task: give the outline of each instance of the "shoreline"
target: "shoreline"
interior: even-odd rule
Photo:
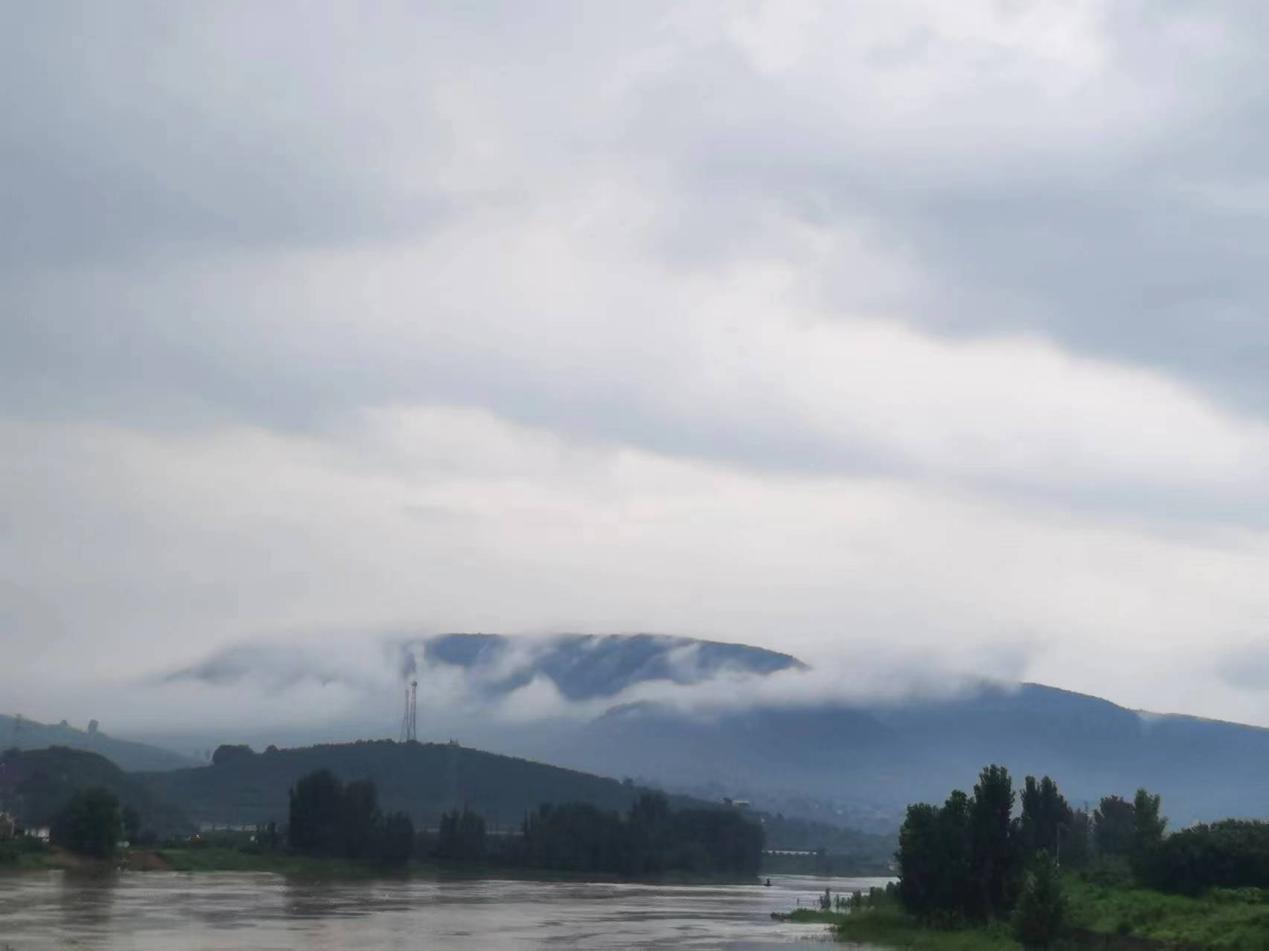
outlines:
[[[1095,948],[1113,951],[1203,951],[1207,949],[1242,949],[1265,946],[1265,924],[1269,919],[1269,889],[1214,889],[1199,897],[1169,894],[1138,887],[1097,884],[1070,875],[1064,882],[1070,910],[1070,925],[1065,937],[1054,948]],[[781,921],[829,924],[837,941],[862,943],[910,951],[1020,951],[1021,947],[1006,920],[954,929],[943,929],[922,923],[904,911],[894,898],[884,898],[878,904],[851,911],[825,911],[805,908],[771,915]]]
[[[717,885],[760,885],[762,877],[747,878],[670,875],[651,878],[632,878],[606,873],[512,866],[415,861],[397,868],[344,859],[276,853],[253,853],[222,847],[129,849],[109,860],[78,855],[56,847],[36,852],[25,853],[17,862],[0,864],[0,875],[16,875],[52,871],[88,874],[176,872],[194,875],[241,872],[272,874],[290,878],[321,880],[422,879],[439,880],[493,879],[513,881],[702,886]]]

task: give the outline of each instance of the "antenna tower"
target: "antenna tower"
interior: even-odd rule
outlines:
[[[405,703],[400,738],[401,742],[417,741],[417,680],[412,678],[405,690]]]

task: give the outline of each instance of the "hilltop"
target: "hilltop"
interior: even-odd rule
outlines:
[[[114,738],[93,727],[87,731],[74,728],[65,721],[52,725],[17,716],[0,715],[0,749],[34,750],[57,746],[88,751],[100,754],[124,770],[157,770],[178,768],[193,765],[194,760],[165,749],[142,743]]]

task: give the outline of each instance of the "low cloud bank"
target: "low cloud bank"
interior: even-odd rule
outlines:
[[[317,646],[276,642],[237,645],[155,679],[149,686],[160,693],[186,689],[207,703],[230,702],[234,711],[220,718],[227,724],[237,715],[258,729],[272,716],[280,728],[303,722],[382,722],[381,736],[389,732],[404,682],[417,679],[419,718],[432,724],[453,725],[475,716],[505,726],[531,726],[554,720],[585,721],[622,707],[649,705],[698,716],[719,716],[750,709],[890,703],[914,699],[943,699],[971,692],[986,683],[1015,683],[1029,654],[1025,647],[986,656],[964,654],[958,663],[872,646],[806,666],[793,661],[780,669],[767,669],[780,654],[738,646],[733,660],[702,661],[703,642],[668,637],[658,638],[640,661],[661,674],[654,676],[637,667],[621,687],[609,691],[581,685],[593,694],[577,700],[579,669],[584,667],[588,652],[615,647],[612,638],[569,635],[497,638],[473,646],[461,663],[439,658],[429,647],[449,638],[350,640]],[[601,665],[602,676],[612,671]]]

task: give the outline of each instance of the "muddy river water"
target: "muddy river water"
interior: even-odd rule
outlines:
[[[765,951],[827,940],[825,927],[772,921],[769,913],[812,904],[825,887],[845,892],[885,882],[881,879],[823,879],[793,876],[773,877],[771,888],[758,885],[687,886],[492,880],[396,880],[321,882],[292,880],[269,874],[144,872],[91,877],[51,872],[0,877],[0,950],[23,951],[69,948],[140,951],[298,951],[302,949],[433,949],[729,949],[733,951]]]

